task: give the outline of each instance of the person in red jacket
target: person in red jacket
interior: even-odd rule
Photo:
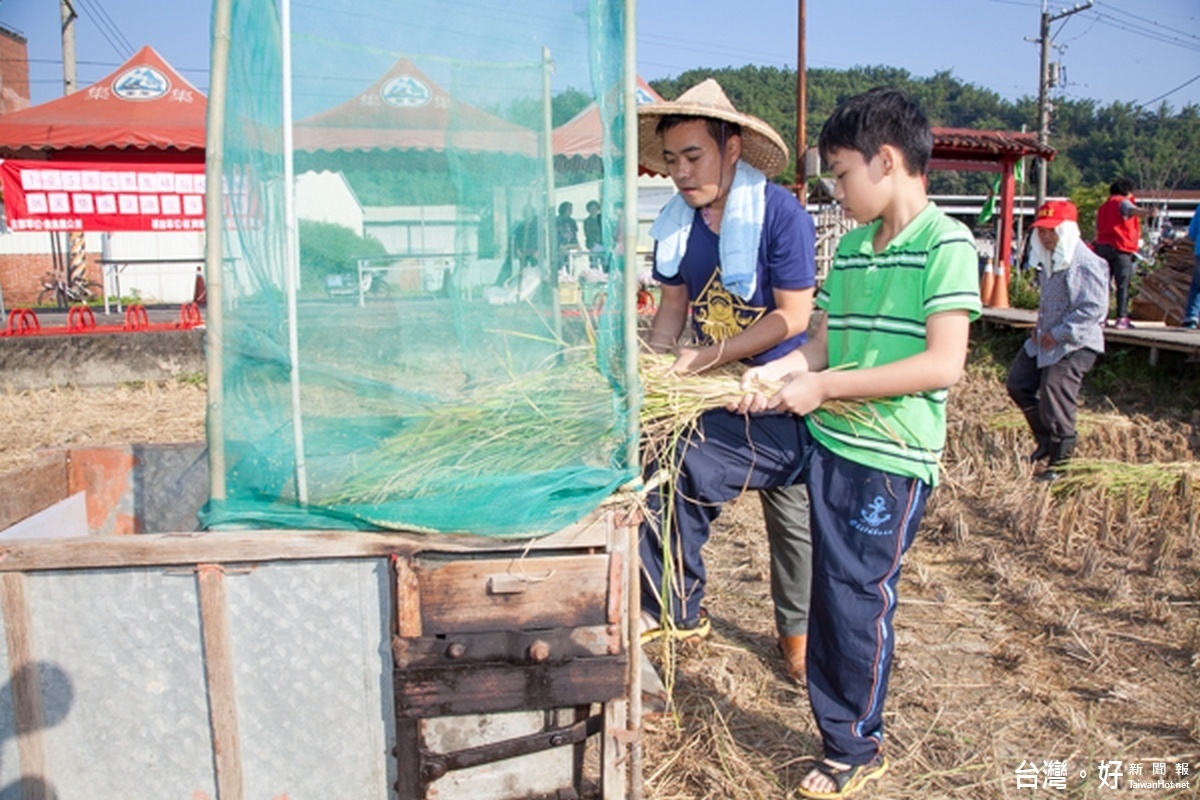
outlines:
[[[1119,178],[1110,185],[1110,197],[1097,210],[1095,252],[1108,262],[1112,282],[1116,284],[1116,328],[1132,328],[1128,315],[1129,288],[1133,272],[1133,257],[1139,248],[1141,235],[1141,219],[1150,214],[1149,210],[1138,207],[1133,196],[1134,183],[1126,178]]]

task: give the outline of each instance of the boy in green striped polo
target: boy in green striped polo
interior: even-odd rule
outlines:
[[[945,438],[947,389],[960,378],[967,352],[969,323],[980,313],[976,248],[970,231],[938,210],[926,196],[925,177],[933,139],[924,114],[902,91],[882,87],[852,98],[837,109],[823,128],[818,146],[835,179],[835,198],[860,226],[844,236],[815,302],[825,313],[816,335],[789,355],[745,373],[747,394],[736,408],[708,413],[678,457],[671,520],[684,570],[679,591],[690,601],[704,586],[688,586],[689,558],[697,558],[721,504],[744,491],[806,481],[810,497],[813,544],[813,579],[809,626],[807,686],[812,709],[822,735],[824,753],[796,790],[803,797],[834,798],[852,794],[888,768],[882,751],[883,709],[894,646],[892,625],[901,557],[911,543],[937,475]],[[643,563],[652,580],[662,567],[643,547]],[[784,385],[769,397],[753,389],[779,381]]]

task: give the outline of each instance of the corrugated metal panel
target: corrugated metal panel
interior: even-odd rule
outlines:
[[[132,797],[216,797],[196,581],[192,570],[135,569],[41,572],[28,576],[28,600],[45,709],[47,781],[58,800],[127,800]],[[333,561],[273,563],[226,575],[243,772],[247,798],[394,798],[394,722],[387,629],[387,564],[381,558]],[[19,777],[10,690],[0,693],[0,777],[8,787]]]
[[[48,781],[59,800],[96,800],[100,798],[189,797],[196,791],[215,796],[195,582],[187,576],[166,576],[161,569],[38,573],[28,577],[28,601],[33,625],[33,652],[44,673],[51,664],[62,677],[55,685],[42,685],[47,724],[45,735]]]
[[[274,798],[286,795],[292,800],[335,798],[382,799],[393,797],[395,726],[392,696],[390,639],[387,631],[388,571],[384,559],[271,564],[244,575],[228,574],[231,622],[247,798]]]

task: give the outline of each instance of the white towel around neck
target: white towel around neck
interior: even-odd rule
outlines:
[[[764,173],[739,160],[724,208],[719,239],[719,251],[722,281],[725,288],[743,299],[750,299],[756,291],[758,251],[765,217],[766,193],[766,179]],[[676,194],[664,207],[648,232],[657,242],[655,257],[657,271],[665,277],[674,277],[686,252],[687,243],[696,211],[687,204],[682,195]]]

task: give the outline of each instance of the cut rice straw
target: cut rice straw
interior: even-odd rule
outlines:
[[[1052,485],[1053,490],[1058,493],[1090,489],[1097,489],[1104,492],[1127,493],[1142,500],[1155,490],[1168,491],[1178,487],[1185,481],[1195,488],[1200,488],[1200,464],[1194,461],[1133,463],[1108,459],[1088,459],[1072,458],[1059,467],[1061,475]]]

